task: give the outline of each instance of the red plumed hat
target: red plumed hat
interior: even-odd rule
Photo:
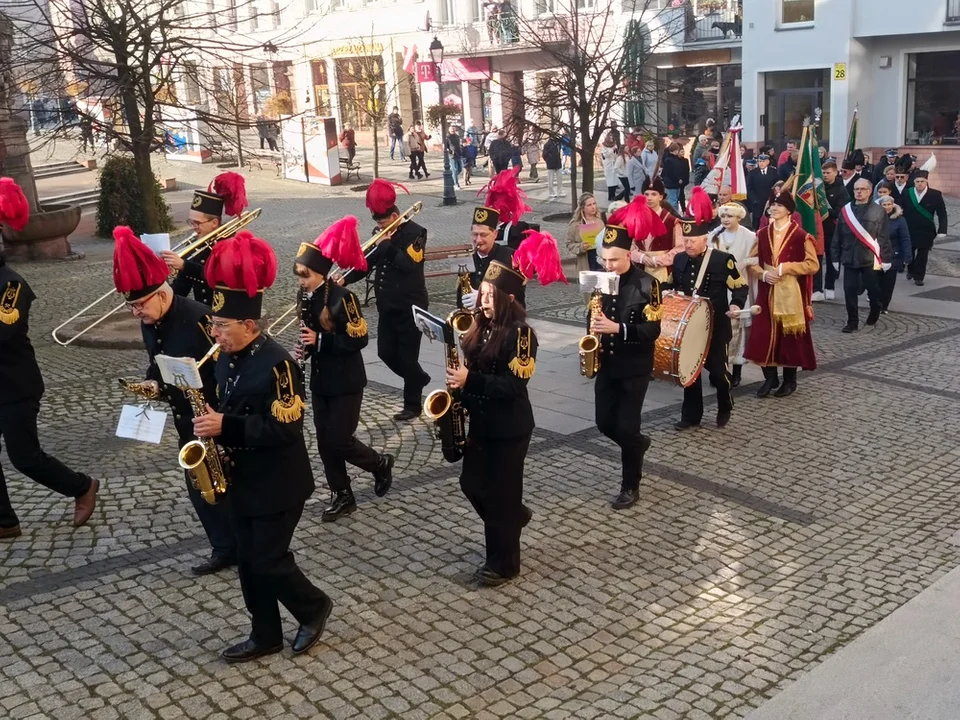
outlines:
[[[532,279],[536,273],[541,285],[545,286],[557,281],[568,282],[563,271],[557,241],[548,233],[533,230],[529,230],[524,233],[524,238],[518,246],[514,255],[514,264],[527,279]]]
[[[205,266],[206,281],[215,289],[211,311],[213,315],[242,320],[260,318],[263,290],[271,286],[276,278],[277,262],[273,249],[267,242],[254,236],[250,231],[242,230],[232,237],[216,243]]]
[[[395,188],[399,188],[409,195],[407,188],[401,184],[377,178],[367,187],[365,202],[374,219],[378,220],[389,215],[396,204],[397,194]]]
[[[166,263],[127,226],[116,226],[113,232],[115,243],[113,259],[113,280],[117,292],[125,295],[128,301],[135,301],[156,291],[168,278],[170,271]]]
[[[245,188],[245,181],[242,175],[230,171],[219,174],[215,177],[208,189],[223,199],[224,209],[229,216],[239,216],[248,205]]]
[[[690,217],[682,219],[681,224],[682,232],[685,237],[697,237],[705,235],[709,232],[709,227],[713,219],[713,205],[706,191],[698,186],[693,188],[687,207]]]
[[[660,217],[649,208],[643,195],[638,195],[630,203],[611,214],[607,221],[607,225],[625,227],[631,239],[637,242],[643,242],[650,236],[657,236],[666,233],[666,228]]]
[[[517,223],[525,213],[532,210],[525,202],[527,195],[519,186],[518,174],[522,168],[518,167],[501,171],[484,186],[478,193],[478,197],[486,191],[484,205],[497,211],[500,216],[500,222],[507,223]]]
[[[29,204],[22,190],[13,179],[3,176],[0,180],[0,222],[5,224],[15,231],[20,231],[25,227],[29,219]]]
[[[297,262],[326,275],[334,263],[343,269],[356,269],[365,272],[368,267],[366,259],[362,251],[358,228],[358,219],[354,216],[347,216],[330,226],[311,244],[303,244],[297,258]]]

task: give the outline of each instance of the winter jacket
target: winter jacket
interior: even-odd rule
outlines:
[[[895,204],[893,211],[887,215],[888,223],[888,234],[893,254],[892,268],[898,270],[912,259],[912,247],[910,234],[902,209]]]
[[[857,237],[841,214],[836,228],[831,249],[831,262],[854,268],[873,268],[875,260],[874,254]],[[878,243],[882,263],[890,263],[893,255],[888,233],[889,223],[886,213],[878,206],[871,201],[864,205],[853,204],[853,212],[866,232]]]
[[[662,163],[660,176],[665,188],[670,189],[677,189],[688,185],[690,180],[690,167],[686,159],[680,156],[668,152],[664,157]]]
[[[642,192],[644,182],[648,177],[645,167],[638,157],[634,156],[627,163],[627,175],[632,193],[638,193]]]
[[[621,185],[616,170],[616,162],[618,154],[616,146],[611,146],[601,145],[600,156],[604,174],[605,183],[607,187],[617,187]]]
[[[542,154],[547,170],[560,170],[562,167],[560,145],[556,139],[550,138],[544,143]]]
[[[652,150],[648,150],[645,148],[641,153],[641,160],[647,173],[647,177],[653,177],[656,170],[658,159],[658,154]]]

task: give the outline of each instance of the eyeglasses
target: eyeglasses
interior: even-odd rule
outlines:
[[[203,226],[211,222],[211,219],[201,220],[202,221],[190,220],[188,221],[188,225],[194,230],[199,230]]]
[[[217,330],[222,330],[227,327],[234,324],[242,324],[242,321],[238,320],[229,320],[227,321],[209,321],[206,326],[208,331]]]
[[[136,313],[142,312],[147,304],[158,295],[158,291],[157,291],[137,301],[126,303],[127,307],[132,311]]]

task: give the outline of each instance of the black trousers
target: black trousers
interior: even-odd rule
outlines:
[[[279,609],[281,603],[303,625],[315,620],[328,598],[325,593],[310,582],[298,567],[289,546],[303,510],[303,502],[286,511],[271,515],[251,517],[233,517],[233,525],[237,540],[239,575],[245,604],[252,617],[251,640],[264,647],[276,646],[283,643],[282,624]]]
[[[350,489],[350,479],[346,467],[346,462],[368,472],[374,472],[380,464],[381,456],[369,447],[358,440],[354,434],[358,425],[363,395],[362,391],[358,393],[333,396],[324,396],[313,394],[313,412],[318,448],[329,488],[336,493]]]
[[[907,271],[914,279],[922,281],[925,277],[930,248],[913,248],[912,261],[908,264]]]
[[[629,180],[629,178],[625,177],[619,177],[622,188],[622,196],[619,198],[625,202],[629,202],[631,198],[631,190]]]
[[[422,173],[427,175],[427,170],[425,166],[424,155],[424,151],[411,150],[409,154],[410,156],[410,175]]]
[[[189,471],[184,471],[185,483],[190,501],[211,545],[213,555],[236,558],[236,541],[230,519],[229,500],[229,490],[226,497],[221,499],[214,505],[207,503],[191,481]],[[193,433],[192,420],[186,417],[176,427],[179,439],[179,447],[183,447],[186,443],[195,439]]]
[[[684,390],[681,412],[681,419],[697,424],[702,420],[704,409],[703,403],[702,382],[703,373],[709,373],[709,383],[716,388],[717,397],[718,413],[728,413],[732,411],[734,405],[731,390],[731,380],[727,367],[727,344],[712,338],[703,370],[695,382]]]
[[[520,572],[520,537],[525,519],[523,501],[523,481],[524,463],[531,435],[500,440],[470,437],[464,451],[460,481],[462,491],[484,523],[487,567],[505,577],[514,577]]]
[[[879,282],[877,272],[870,267],[857,268],[843,265],[843,275],[845,302],[849,324],[859,325],[858,298],[866,289],[871,311],[881,311],[882,303]]]
[[[642,407],[650,380],[650,376],[619,379],[610,378],[602,369],[595,379],[596,423],[600,432],[621,447],[622,478],[621,490],[638,490],[641,477],[643,456],[641,426]]]
[[[411,311],[381,311],[379,315],[377,346],[379,358],[386,364],[389,369],[404,380],[403,395],[404,409],[421,410],[423,388],[429,383],[430,377],[419,364],[419,356],[420,346],[423,335],[414,323]]]
[[[888,310],[895,288],[897,277],[899,271],[895,267],[885,271],[875,271],[877,274],[880,291],[881,309],[885,311]]]
[[[77,498],[90,490],[91,478],[70,469],[57,459],[45,453],[40,446],[37,423],[40,406],[39,399],[0,405],[0,438],[5,441],[10,462],[19,472],[49,489],[66,497]],[[19,519],[11,504],[3,472],[0,466],[0,527],[12,527],[19,524]]]

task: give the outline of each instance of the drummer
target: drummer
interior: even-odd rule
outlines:
[[[696,296],[710,300],[713,311],[713,326],[711,340],[703,370],[709,373],[710,383],[716,388],[718,409],[716,424],[722,429],[729,421],[733,406],[730,377],[728,373],[726,347],[732,336],[731,317],[736,317],[747,302],[748,286],[738,269],[735,257],[716,248],[708,248],[707,238],[714,211],[709,198],[703,188],[695,187],[687,206],[693,217],[681,219],[681,226],[685,252],[677,255],[674,264],[672,288],[677,292],[690,297]],[[704,409],[701,376],[694,383],[685,388],[680,420],[675,425],[676,430],[683,430],[700,425]]]

